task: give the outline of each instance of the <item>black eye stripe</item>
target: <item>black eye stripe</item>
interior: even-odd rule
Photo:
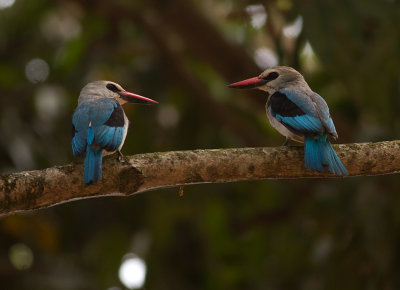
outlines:
[[[262,78],[267,81],[271,81],[277,78],[278,78],[279,74],[276,72],[273,72],[269,73],[266,77]]]
[[[109,82],[106,86],[106,88],[110,90],[111,91],[115,92],[119,92],[120,91],[114,84],[110,83]]]

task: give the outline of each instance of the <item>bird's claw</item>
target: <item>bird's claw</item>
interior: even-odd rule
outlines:
[[[287,137],[286,138],[283,144],[282,143],[282,147],[287,147],[289,143],[290,139],[291,138]]]
[[[121,151],[118,150],[117,153],[118,153],[118,157],[117,158],[120,163],[128,163],[128,162],[127,158],[123,155]]]

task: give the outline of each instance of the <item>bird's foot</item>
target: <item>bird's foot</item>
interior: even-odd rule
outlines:
[[[283,144],[282,143],[282,147],[284,147],[288,146],[290,139],[291,141],[290,137],[286,137],[286,138]]]
[[[118,153],[118,157],[117,158],[120,163],[127,163],[129,162],[127,158],[123,155],[121,151],[118,150],[117,153]]]

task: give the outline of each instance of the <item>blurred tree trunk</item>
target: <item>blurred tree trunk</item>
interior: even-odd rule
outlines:
[[[120,163],[114,157],[105,158],[103,166],[103,180],[93,185],[85,186],[82,181],[83,164],[72,164],[40,170],[22,172],[0,176],[0,214],[5,214],[42,208],[77,199],[110,195],[129,195],[156,189],[192,184],[207,183],[233,182],[245,180],[275,179],[317,177],[338,177],[326,172],[318,173],[307,170],[304,166],[303,146],[294,147],[256,148],[242,148],[167,152],[140,154],[129,157],[126,162]],[[348,170],[350,176],[364,176],[396,173],[400,171],[400,141],[388,141],[375,143],[359,143],[334,146],[339,156]]]

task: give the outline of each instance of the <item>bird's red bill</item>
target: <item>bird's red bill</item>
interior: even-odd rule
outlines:
[[[131,103],[151,104],[158,104],[158,102],[149,98],[136,94],[125,91],[122,91],[118,93],[127,101]]]
[[[265,84],[266,82],[265,80],[258,77],[254,77],[249,79],[248,79],[234,83],[228,85],[228,87],[233,88],[245,89],[254,88],[258,87]]]

